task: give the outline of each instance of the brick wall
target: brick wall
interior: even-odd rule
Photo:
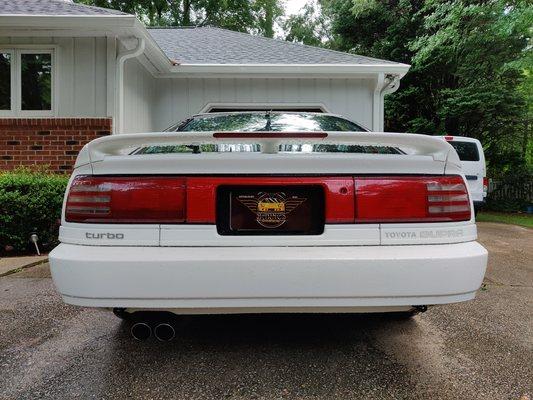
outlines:
[[[0,118],[0,170],[10,170],[20,166],[46,165],[53,172],[67,172],[71,170],[80,149],[88,142],[99,137],[111,134],[112,124],[112,118],[37,118],[33,119],[19,118]]]

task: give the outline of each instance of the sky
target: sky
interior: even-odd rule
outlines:
[[[312,3],[316,4],[316,0],[286,0],[282,1],[284,6],[285,10],[285,17],[287,17],[294,14],[298,14],[301,9],[308,3]],[[279,24],[275,22],[274,27],[275,37],[283,40],[285,33]]]
[[[313,1],[305,0],[285,0],[285,5],[286,15],[297,14],[300,9],[307,3]]]

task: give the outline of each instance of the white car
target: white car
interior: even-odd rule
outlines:
[[[486,175],[486,166],[483,148],[479,140],[470,137],[452,136],[439,136],[454,147],[461,161],[462,169],[466,179],[474,205],[476,211],[484,205],[488,190],[488,179]]]
[[[147,317],[163,310],[174,314],[290,312],[404,312],[406,316],[432,305],[472,300],[482,282],[487,264],[487,252],[478,242],[472,202],[457,153],[446,141],[423,135],[368,132],[352,122],[330,114],[245,112],[199,115],[174,128],[175,132],[115,135],[91,141],[80,152],[65,196],[59,244],[49,255],[53,279],[66,304],[113,309],[118,316],[138,316],[131,331],[136,338],[147,338],[153,330],[159,339],[167,340],[175,335],[170,323]]]

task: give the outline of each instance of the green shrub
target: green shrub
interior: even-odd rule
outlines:
[[[8,251],[19,253],[33,251],[29,239],[33,232],[38,233],[40,247],[46,250],[52,248],[57,242],[63,197],[68,181],[68,176],[53,174],[42,171],[33,171],[29,169],[20,169],[10,172],[0,172],[0,253]]]

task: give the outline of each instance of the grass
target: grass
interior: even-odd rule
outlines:
[[[533,228],[533,214],[511,213],[504,213],[498,212],[484,211],[478,213],[475,220],[482,222],[493,222],[518,225],[526,227]]]

